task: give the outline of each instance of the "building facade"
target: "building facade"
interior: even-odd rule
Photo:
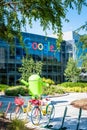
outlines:
[[[8,42],[2,41],[0,38],[0,83],[11,85],[15,85],[17,84],[17,80],[19,79],[21,75],[18,70],[22,63],[22,59],[26,54],[27,51],[27,54],[32,55],[32,58],[36,61],[42,61],[43,63],[43,65],[41,77],[49,78],[55,81],[55,83],[60,83],[64,81],[64,72],[67,62],[69,58],[70,57],[77,58],[77,52],[75,42],[78,38],[75,36],[74,35],[73,31],[72,33],[73,36],[72,39],[66,39],[62,42],[60,50],[57,50],[56,43],[56,38],[44,36],[34,34],[26,33],[22,33],[23,37],[24,45],[26,49],[26,52],[24,49],[20,44],[18,39],[16,38],[15,37],[14,43],[14,47],[7,43]],[[13,49],[15,51],[12,51],[12,47]],[[70,38],[69,34],[68,33],[69,38]]]
[[[43,63],[42,73],[41,76],[44,77],[49,78],[53,80],[57,83],[63,82],[63,70],[61,60],[61,53],[60,51],[56,49],[56,39],[54,38],[50,38],[45,36],[35,35],[37,34],[22,33],[23,37],[24,44],[28,54],[31,55],[32,55],[33,59],[37,61],[42,61]],[[22,63],[22,58],[26,55],[26,51],[24,49],[20,44],[17,38],[15,38],[14,43],[14,49],[11,45],[6,42],[2,40],[0,40],[0,83],[5,84],[12,85],[16,85],[17,81],[20,77],[21,76],[18,70],[19,66],[20,68]],[[12,49],[12,47],[13,48],[13,52]]]

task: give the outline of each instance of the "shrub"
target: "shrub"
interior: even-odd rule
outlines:
[[[56,85],[48,85],[50,86],[43,87],[43,94],[50,95],[61,94],[65,93],[63,88]]]
[[[44,78],[42,79],[44,83],[45,82],[49,84],[50,85],[54,85],[55,83],[53,80]]]
[[[4,84],[0,84],[0,91],[2,91],[6,90],[9,86]]]
[[[65,82],[63,83],[58,85],[58,86],[67,87],[83,87],[81,88],[86,87],[87,87],[87,83],[77,82]]]
[[[62,86],[63,87],[65,92],[86,92],[87,90],[87,83],[79,82],[74,83],[72,82],[67,82],[60,84],[57,86]]]
[[[28,94],[28,88],[27,88],[23,86],[17,86],[15,87],[9,87],[9,88],[5,90],[5,95],[10,96],[18,96],[18,94],[24,95],[23,96]]]
[[[8,130],[32,130],[30,129],[25,126],[25,122],[21,120],[16,119],[12,121],[7,127]]]

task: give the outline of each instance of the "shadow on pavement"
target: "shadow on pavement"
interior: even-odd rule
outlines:
[[[53,105],[59,104],[60,102],[60,104],[63,103],[67,103],[69,101],[64,100],[62,101],[52,101]]]
[[[73,118],[69,117],[66,116],[66,118],[63,124],[62,125],[62,120],[63,118],[62,117],[56,118],[55,118],[52,120],[51,121],[48,127],[50,127],[47,129],[51,130],[49,129],[56,130],[87,130],[87,118],[81,118],[80,123],[78,129],[77,126],[78,122],[77,118]]]

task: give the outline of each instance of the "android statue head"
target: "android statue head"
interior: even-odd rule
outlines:
[[[43,82],[41,77],[37,74],[35,74],[31,75],[28,79],[28,82],[27,82],[23,80],[20,81],[24,84],[26,85],[24,86],[27,86],[29,90],[29,95],[32,95],[34,97],[38,96],[39,98],[42,94],[43,90],[42,91],[43,87],[42,89],[43,86],[47,86],[47,84]]]

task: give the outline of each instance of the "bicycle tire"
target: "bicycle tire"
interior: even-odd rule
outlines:
[[[19,108],[18,112],[16,112],[16,110],[17,106],[15,106],[12,110],[10,114],[10,120],[19,119],[20,119],[21,116],[22,118],[22,114],[23,112],[22,107]]]
[[[46,114],[49,120],[49,121],[54,118],[55,112],[55,108],[53,104],[51,103],[49,103],[46,107]]]
[[[31,122],[35,125],[39,125],[40,124],[41,116],[41,111],[39,107],[38,106],[34,106],[32,110],[31,111]]]
[[[42,114],[41,123],[44,127],[45,126],[49,125],[50,119],[49,121],[49,116],[47,114],[46,109],[46,105],[44,108],[42,105],[42,111],[41,109]]]

